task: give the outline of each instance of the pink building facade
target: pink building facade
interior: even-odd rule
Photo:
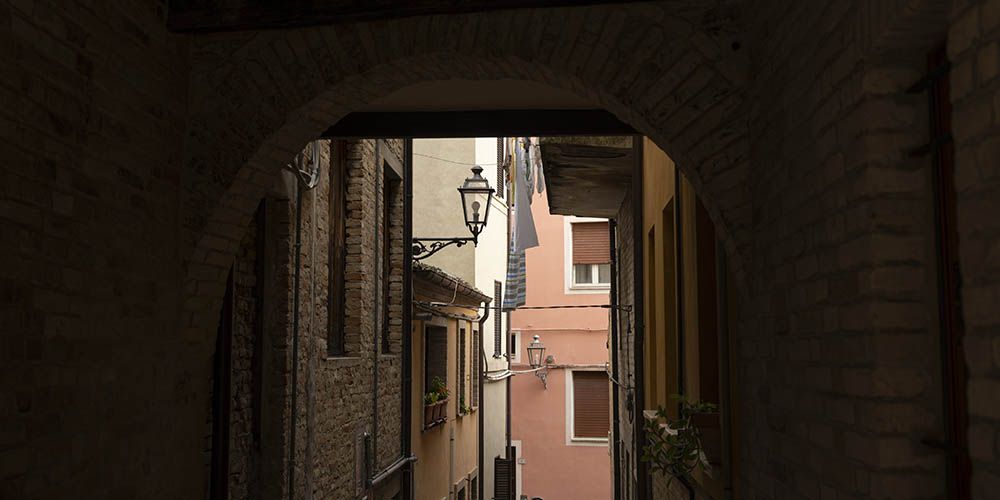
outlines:
[[[552,365],[547,374],[547,388],[533,374],[520,374],[512,378],[511,441],[515,449],[517,498],[553,500],[606,500],[611,498],[611,474],[608,442],[609,412],[606,364],[608,358],[608,308],[593,308],[517,310],[511,314],[512,364],[515,371],[529,369],[527,348],[536,334],[546,347],[545,356],[552,356]],[[534,198],[532,209],[540,245],[526,251],[527,296],[525,306],[576,305],[603,305],[609,303],[610,266],[606,264],[574,264],[574,261],[599,262],[602,248],[588,248],[590,258],[580,256],[587,242],[581,239],[586,229],[593,241],[601,230],[607,235],[607,221],[550,215],[545,195]]]

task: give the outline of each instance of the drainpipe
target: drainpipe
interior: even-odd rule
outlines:
[[[315,367],[316,359],[314,350],[316,334],[315,328],[316,320],[316,283],[317,279],[315,262],[316,252],[317,212],[316,193],[311,191],[311,221],[309,231],[310,243],[309,250],[310,272],[309,333],[306,345],[306,377],[305,381],[306,401],[306,421],[305,464],[311,464],[304,469],[307,499],[313,499],[313,481],[314,469],[311,465],[313,461],[315,434]],[[320,156],[319,141],[312,142],[312,157],[318,166]]]
[[[372,399],[372,437],[371,476],[369,480],[369,486],[379,466],[378,461],[378,425],[379,409],[378,405],[379,393],[379,359],[382,329],[379,320],[382,305],[376,300],[372,309],[373,340],[372,377],[373,384]],[[380,258],[384,258],[382,254],[382,245],[380,244],[379,219],[382,213],[380,209],[383,200],[384,188],[379,181],[384,178],[384,173],[380,175],[381,160],[377,139],[375,149],[375,188],[373,235],[374,257],[372,261],[372,283],[376,288],[373,295],[378,298],[385,287],[380,287],[377,278],[380,273]],[[388,297],[382,297],[383,302]],[[381,279],[388,279],[384,275]],[[383,221],[384,225],[388,221]]]
[[[619,431],[619,394],[620,388],[617,383],[618,379],[618,348],[619,322],[618,307],[619,303],[618,294],[618,281],[617,269],[618,263],[616,241],[616,221],[612,218],[609,222],[609,238],[611,265],[610,307],[611,347],[611,379],[615,381],[612,392],[612,425],[611,429],[612,439],[613,488],[613,500],[620,500],[620,473],[619,460],[620,454]]]
[[[635,327],[633,333],[634,384],[633,395],[634,412],[633,416],[634,450],[636,457],[641,456],[643,446],[645,442],[644,421],[644,329],[644,256],[643,219],[643,136],[636,134],[633,138],[633,152],[635,159],[632,181],[633,239],[633,268],[634,284],[632,313],[634,317]],[[646,500],[649,490],[648,464],[640,459],[637,462],[637,483],[635,491],[635,500]]]
[[[411,446],[412,418],[412,371],[411,334],[405,330],[412,329],[412,204],[413,200],[412,177],[412,139],[404,139],[403,176],[404,201],[403,214],[403,244],[402,329],[401,398],[401,448],[403,456],[413,458]],[[404,469],[405,477],[401,486],[403,500],[411,500],[413,495],[411,465],[408,461]]]
[[[318,183],[319,177],[318,159],[315,155],[308,167],[312,170],[307,172],[304,158],[299,153],[295,160],[295,165],[286,165],[296,176],[296,193],[295,212],[296,210],[294,257],[293,300],[292,348],[291,359],[291,391],[287,472],[288,480],[288,500],[294,500],[295,490],[296,443],[298,380],[298,351],[299,347],[301,259],[302,205],[303,192],[313,188]]]
[[[482,499],[484,494],[483,478],[484,462],[483,452],[484,448],[484,423],[485,403],[486,399],[483,392],[484,388],[484,372],[488,367],[488,359],[485,352],[485,348],[482,342],[485,323],[490,316],[492,308],[498,306],[487,302],[483,316],[479,320],[479,355],[481,359],[481,363],[477,379],[479,390],[478,427],[478,462],[477,466],[479,471],[478,490],[476,498]]]

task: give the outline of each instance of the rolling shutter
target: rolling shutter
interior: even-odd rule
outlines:
[[[610,427],[609,408],[609,390],[607,373],[601,371],[573,371],[573,396],[574,400],[573,416],[574,420],[573,433],[575,438],[596,438],[607,439]]]
[[[572,232],[572,252],[573,264],[603,264],[610,263],[610,250],[608,222],[587,222],[585,223],[575,223],[571,224]]]

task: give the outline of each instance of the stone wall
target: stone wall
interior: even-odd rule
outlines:
[[[264,229],[258,226],[256,218],[247,228],[233,267],[233,294],[234,298],[231,367],[230,450],[230,499],[258,498],[250,493],[259,491],[258,460],[259,434],[254,430],[259,424],[257,384],[262,384],[258,378],[264,373],[255,365],[260,361],[261,338],[258,329],[263,330],[261,313],[257,309],[261,307],[259,287],[263,285],[263,278],[258,276],[258,259],[264,259],[258,250],[258,233]]]
[[[372,448],[377,454],[374,474],[389,465],[401,454],[401,367],[400,348],[402,316],[402,189],[391,191],[394,219],[390,221],[391,246],[389,323],[391,340],[389,353],[379,353],[381,317],[380,280],[372,278],[381,272],[381,230],[383,161],[376,162],[376,140],[347,141],[347,197],[346,232],[347,256],[346,269],[345,356],[327,356],[328,307],[329,175],[325,174],[316,188],[309,192],[303,203],[303,277],[301,290],[304,316],[312,303],[313,313],[302,320],[306,349],[304,390],[307,400],[300,416],[303,456],[303,485],[321,498],[346,498],[357,494],[357,446],[363,443],[362,434],[371,433],[375,411],[379,414]],[[330,143],[322,140],[323,166],[328,169]],[[401,150],[401,140],[387,141],[393,150]],[[374,388],[376,372],[378,380],[377,396]],[[380,493],[391,497],[394,491]]]
[[[321,498],[350,498],[359,493],[358,474],[372,474],[357,459],[365,455],[355,447],[365,445],[364,434],[371,434],[375,403],[378,407],[376,473],[391,464],[401,454],[400,342],[402,275],[402,189],[393,189],[387,202],[393,205],[388,223],[391,237],[389,299],[390,350],[375,354],[382,320],[381,279],[365,279],[380,274],[382,228],[381,193],[382,168],[376,163],[375,141],[351,141],[346,144],[348,211],[346,215],[347,274],[355,273],[347,288],[345,334],[348,349],[344,356],[332,357],[327,354],[329,315],[329,264],[330,141],[319,142],[321,177],[316,187],[303,191],[300,265],[296,437],[296,496],[317,495]],[[263,229],[256,218],[248,227],[234,262],[234,286],[231,383],[229,486],[230,499],[276,498],[287,494],[287,456],[291,373],[289,361],[293,336],[296,195],[281,199],[280,186],[263,202],[260,222],[266,221],[267,229],[262,244],[266,264],[258,263],[258,235]],[[255,384],[260,383],[260,416],[254,416]],[[266,326],[258,347],[255,329],[262,320]],[[295,191],[295,177],[285,173],[281,180]],[[398,491],[398,485],[380,493],[378,498],[387,497]],[[260,435],[255,441],[252,428],[259,417]],[[264,314],[258,314],[258,295],[264,299]],[[376,359],[379,391],[374,393]],[[398,150],[402,141],[390,141]],[[212,449],[206,452],[208,465]]]

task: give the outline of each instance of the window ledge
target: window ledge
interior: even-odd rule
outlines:
[[[586,438],[572,437],[567,443],[567,445],[572,446],[608,446],[609,440],[608,438]]]
[[[332,362],[342,364],[355,364],[361,362],[363,358],[356,356],[339,356],[341,355],[332,356],[328,355],[324,357],[324,361]]]
[[[572,290],[610,290],[610,284],[574,284],[569,287],[571,291]]]

